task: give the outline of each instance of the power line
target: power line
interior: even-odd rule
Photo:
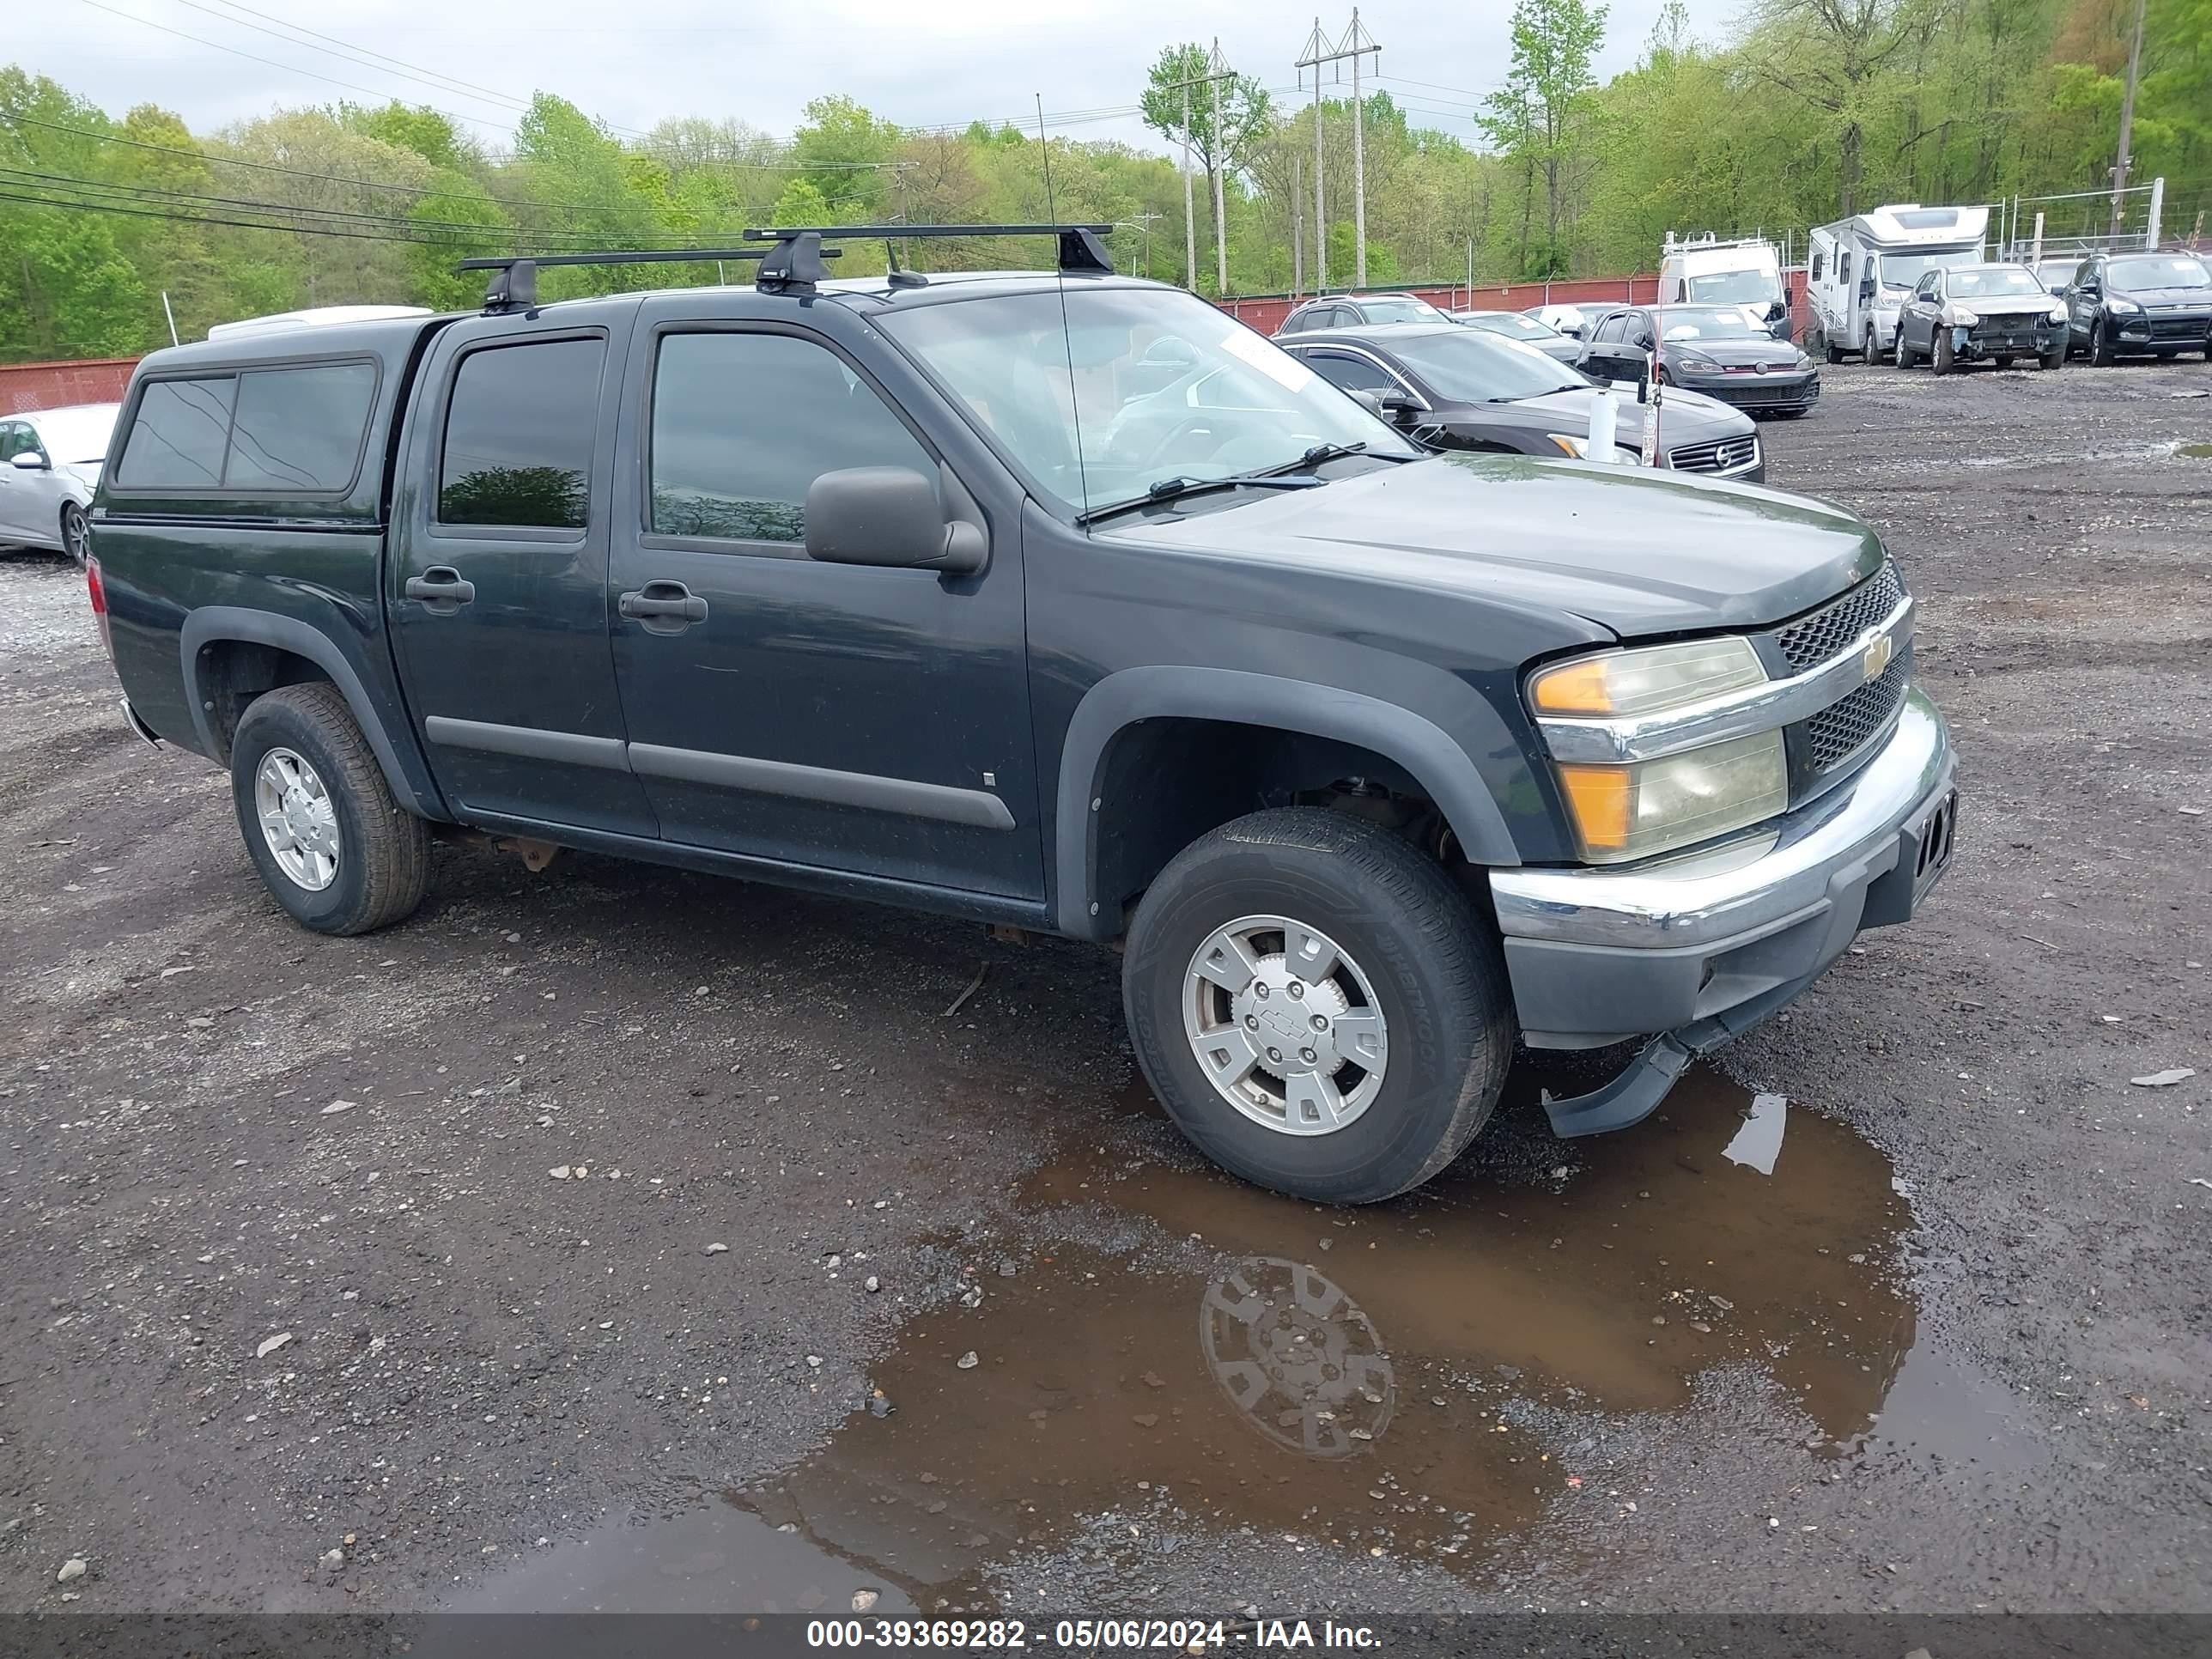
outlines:
[[[453,92],[526,111],[529,100],[441,75],[365,48],[354,48],[346,42],[228,0],[222,3],[234,10],[295,33],[289,35],[230,15],[198,0],[177,0],[179,3],[222,21],[293,44],[338,57],[380,72],[395,74],[442,92]],[[372,59],[393,66],[386,70]],[[296,39],[295,35],[309,36],[311,40]]]

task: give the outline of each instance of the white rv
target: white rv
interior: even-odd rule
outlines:
[[[1980,262],[1990,216],[1987,207],[1925,207],[1917,203],[1880,206],[1857,216],[1815,228],[1810,233],[1808,283],[1813,322],[1831,364],[1854,350],[1871,361],[1893,350],[1901,306],[1926,270]]]
[[[1671,231],[1667,237],[1660,267],[1658,303],[1743,305],[1755,311],[1772,335],[1785,341],[1792,337],[1788,301],[1778,251],[1772,243],[1759,238],[1721,240],[1710,233],[1680,240]]]

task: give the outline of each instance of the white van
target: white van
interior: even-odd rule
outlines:
[[[1929,208],[1915,203],[1881,206],[1856,216],[1815,228],[1810,233],[1808,279],[1812,323],[1831,364],[1856,350],[1870,362],[1893,350],[1900,307],[1928,270],[1981,262],[1990,210],[1984,206]]]
[[[1772,243],[1758,238],[1722,240],[1710,234],[1679,240],[1670,232],[1662,254],[1658,303],[1742,305],[1755,310],[1776,339],[1790,340],[1792,330],[1779,252]]]

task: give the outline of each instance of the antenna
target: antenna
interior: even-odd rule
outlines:
[[[1067,368],[1072,428],[1085,514],[1089,509],[1088,475],[1084,459],[1080,422],[1080,403],[1073,356],[1072,331],[1068,318],[1066,277],[1064,272],[1056,275],[1054,285],[1062,317],[1064,356]],[[1035,94],[1048,207],[1048,219],[1056,219],[1051,177],[1049,145],[1040,93]]]

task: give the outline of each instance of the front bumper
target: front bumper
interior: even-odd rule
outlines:
[[[1954,325],[1950,329],[1955,355],[1962,361],[1981,361],[1998,356],[2046,356],[2059,350],[2067,339],[2068,324],[2043,318],[1987,319],[1972,326]]]
[[[2187,311],[2173,309],[2112,316],[2117,342],[2124,350],[2212,349],[2212,311]]]
[[[1821,388],[1816,369],[1782,374],[1745,373],[1681,376],[1678,383],[1684,388],[1703,393],[1752,414],[1771,410],[1808,408],[1818,400]]]
[[[1917,688],[1909,690],[1891,736],[1847,784],[1720,846],[1623,866],[1493,870],[1491,884],[1519,1022],[1529,1047],[1583,1049],[1748,1012],[1759,1018],[1794,997],[1841,955],[1861,928],[1905,921],[1948,863],[1955,818],[1954,760],[1945,721]]]

